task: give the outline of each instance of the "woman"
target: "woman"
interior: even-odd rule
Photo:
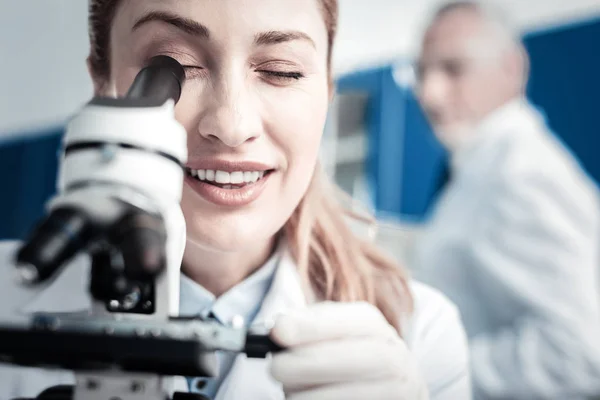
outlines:
[[[406,274],[372,245],[356,237],[345,224],[345,212],[319,170],[317,158],[329,102],[333,94],[330,60],[336,31],[337,0],[91,0],[91,54],[88,65],[98,95],[123,95],[146,60],[161,53],[175,58],[186,67],[187,81],[175,115],[188,132],[189,158],[182,203],[188,237],[182,264],[181,313],[209,313],[226,324],[237,314],[256,325],[274,319],[273,339],[287,349],[268,360],[222,359],[222,380],[207,381],[188,378],[189,389],[222,399],[470,399],[465,337],[456,310],[440,294],[407,279]],[[10,386],[21,384],[23,391],[1,388],[11,396],[37,394],[36,390],[70,379],[68,374],[39,371],[11,372]],[[58,283],[54,293],[29,304],[28,310],[51,307],[70,285]],[[61,309],[77,303],[71,295],[68,302]]]

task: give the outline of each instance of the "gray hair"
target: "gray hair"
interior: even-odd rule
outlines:
[[[505,9],[498,6],[499,5],[490,1],[464,0],[456,0],[454,1],[446,2],[437,8],[429,25],[431,26],[438,19],[454,11],[461,10],[468,10],[476,12],[489,27],[494,37],[503,48],[522,47],[522,33]]]

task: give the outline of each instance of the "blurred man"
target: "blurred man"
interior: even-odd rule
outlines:
[[[597,189],[574,159],[549,131],[543,118],[525,99],[528,63],[524,47],[501,18],[474,2],[462,1],[443,6],[436,14],[425,33],[418,65],[418,96],[439,140],[449,150],[451,157],[451,178],[438,203],[424,237],[416,250],[415,276],[443,290],[460,307],[469,336],[475,399],[585,399],[600,395],[600,351],[599,260],[598,253],[600,221]]]

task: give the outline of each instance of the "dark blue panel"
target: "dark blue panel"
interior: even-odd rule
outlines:
[[[2,194],[0,197],[0,238],[5,238],[10,237],[16,224],[18,224],[18,219],[16,211],[18,202],[16,193],[20,191],[20,185],[23,178],[19,173],[21,162],[21,154],[20,147],[15,145],[0,147],[0,173],[2,173],[1,185],[2,187]]]
[[[379,71],[377,75],[377,80],[379,83],[376,90],[371,90],[366,112],[366,122],[368,138],[367,145],[367,158],[365,175],[372,192],[371,197],[372,205],[373,203],[377,209],[380,196],[378,189],[380,181],[379,167],[380,155],[380,148],[379,143],[381,142],[382,130],[381,131],[382,119],[381,112],[383,99],[380,94],[381,88],[381,72]]]
[[[341,93],[348,92],[358,92],[365,93],[368,97],[366,113],[366,125],[369,137],[368,143],[366,168],[365,172],[369,187],[375,188],[371,194],[372,202],[377,205],[377,199],[381,197],[378,191],[380,179],[379,168],[379,161],[382,159],[379,153],[382,133],[381,127],[384,120],[382,116],[382,111],[383,98],[381,94],[382,88],[382,77],[386,72],[387,68],[377,68],[369,70],[357,72],[340,77],[336,82],[337,91]]]
[[[396,213],[400,214],[413,220],[419,220],[427,215],[430,205],[447,178],[447,154],[435,137],[413,93],[409,92],[407,96],[406,107],[406,132],[404,144],[403,193],[401,205],[396,205]]]
[[[381,89],[381,74],[388,70],[387,66],[380,68],[376,68],[355,72],[339,77],[336,82],[337,90],[341,92],[350,91],[361,91],[373,94],[379,93]]]
[[[392,67],[387,66],[379,68],[355,73],[341,78],[338,82],[339,92],[360,91],[369,94],[367,114],[367,122],[369,138],[367,173],[375,205],[378,212],[385,214],[401,215],[406,218],[419,219],[425,214],[430,203],[437,190],[439,177],[445,161],[445,153],[435,139],[427,122],[413,94],[408,90],[400,88],[394,81]]]
[[[573,152],[596,181],[600,183],[600,158],[598,154],[600,147],[600,127],[599,116],[600,104],[597,99],[600,92],[600,53],[597,49],[600,38],[600,20],[595,20],[545,32],[539,32],[526,36],[525,43],[532,59],[531,78],[527,94],[546,114],[549,124],[559,137]]]
[[[394,81],[389,68],[381,77],[381,99],[378,143],[376,145],[378,156],[376,174],[377,191],[376,204],[377,210],[390,213],[396,211],[397,207],[402,201],[403,157],[404,153],[403,149],[406,107],[405,109],[406,91],[400,90]]]
[[[0,166],[3,194],[0,198],[0,239],[6,239],[23,238],[43,214],[46,201],[55,193],[55,189],[58,166],[58,152],[62,135],[61,130],[49,134],[45,132],[42,136],[15,140],[0,145]]]

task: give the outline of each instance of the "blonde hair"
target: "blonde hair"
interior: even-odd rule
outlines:
[[[412,311],[413,304],[405,271],[368,240],[360,239],[347,224],[346,217],[364,221],[362,217],[342,205],[341,191],[330,183],[317,165],[307,192],[283,229],[301,275],[320,299],[345,302],[364,301],[375,305],[392,325],[401,333],[401,320]],[[109,51],[110,47],[109,33],[117,7],[121,0],[89,0],[90,68],[95,77],[105,79],[110,75]],[[320,0],[328,36],[329,46],[327,60],[329,67],[337,28],[338,6],[337,0]]]
[[[365,217],[355,213],[342,205],[343,192],[329,181],[318,165],[306,193],[283,229],[297,263],[300,275],[310,284],[312,289],[319,299],[344,302],[363,301],[373,304],[380,310],[387,320],[398,332],[402,334],[402,321],[413,311],[413,301],[408,285],[408,279],[406,271],[398,265],[367,238],[363,239],[353,232],[346,219],[351,218],[365,223]]]

